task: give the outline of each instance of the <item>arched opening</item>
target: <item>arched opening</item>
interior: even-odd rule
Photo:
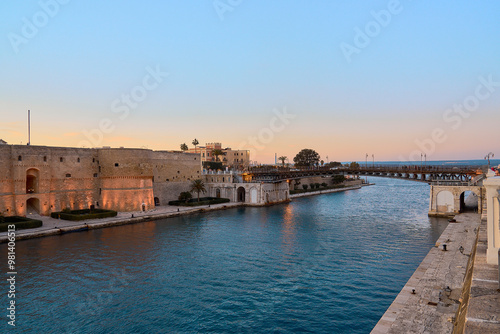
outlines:
[[[217,188],[216,191],[216,197],[219,198],[221,197],[221,192],[219,188]]]
[[[27,215],[36,214],[40,214],[40,203],[39,199],[35,198],[31,198],[27,200],[26,205],[26,213]]]
[[[479,199],[477,195],[474,192],[470,191],[464,191],[460,196],[460,212],[477,212],[478,208],[478,203]]]
[[[257,196],[258,198],[258,192],[256,188],[252,188],[250,192],[250,202],[255,204],[256,203],[258,202]]]
[[[160,201],[158,197],[154,197],[154,202],[155,206],[160,206]]]
[[[269,203],[270,202],[269,197],[269,193],[266,193],[266,203]]]
[[[38,193],[38,189],[39,171],[36,169],[31,168],[33,169],[28,169],[26,173],[26,193]]]
[[[240,202],[245,202],[245,188],[243,187],[239,187],[237,191],[237,201]]]
[[[436,201],[436,206],[437,212],[454,212],[454,199],[453,194],[449,191],[441,191],[437,194]]]

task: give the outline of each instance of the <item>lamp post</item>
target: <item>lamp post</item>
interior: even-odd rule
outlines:
[[[366,153],[365,162],[365,166],[367,169],[367,160],[369,155],[367,154],[369,153]]]
[[[494,156],[495,155],[491,152],[489,152],[485,157],[484,159],[488,161],[488,168],[490,168],[490,158],[493,158]]]

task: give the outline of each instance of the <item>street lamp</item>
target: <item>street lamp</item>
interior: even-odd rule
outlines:
[[[494,156],[495,155],[491,152],[489,152],[485,157],[485,158],[483,159],[488,160],[488,168],[490,168],[490,158],[493,158]]]
[[[365,166],[367,169],[367,160],[369,155],[367,154],[369,153],[366,153],[365,162]]]

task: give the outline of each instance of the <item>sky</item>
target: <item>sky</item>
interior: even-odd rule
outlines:
[[[324,161],[364,161],[366,154],[378,161],[419,161],[424,153],[428,160],[482,159],[489,151],[499,155],[500,93],[500,1],[413,1],[409,0],[371,1],[210,0],[194,1],[176,0],[152,1],[5,0],[0,3],[0,138],[11,144],[27,144],[27,109],[31,110],[32,127],[31,145],[86,147],[140,147],[158,150],[179,150],[179,146],[196,138],[201,143],[221,142],[224,147],[250,150],[252,160],[264,163],[274,162],[275,154],[292,159],[303,148],[315,149]]]

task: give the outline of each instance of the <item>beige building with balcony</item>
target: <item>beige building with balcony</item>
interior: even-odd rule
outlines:
[[[206,143],[205,146],[199,146],[190,149],[186,152],[192,153],[196,153],[200,154],[202,162],[211,161],[209,162],[214,162],[218,161],[222,162],[224,166],[239,167],[247,167],[250,163],[250,150],[234,150],[230,148],[223,148],[221,143]],[[213,153],[214,150],[220,150],[225,154],[216,158]]]

